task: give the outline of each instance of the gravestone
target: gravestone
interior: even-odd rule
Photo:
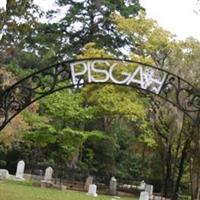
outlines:
[[[25,162],[22,160],[18,162],[17,166],[16,175],[16,179],[20,180],[24,180],[23,176],[24,176]]]
[[[48,187],[49,188],[53,186],[52,178],[53,170],[51,167],[47,167],[49,168],[46,168],[45,173],[44,180],[41,181],[41,187]]]
[[[8,178],[9,176],[9,174],[8,170],[4,169],[0,169],[0,180],[3,180]]]
[[[112,177],[110,181],[109,190],[110,194],[112,195],[116,195],[117,191],[117,181],[115,177]]]
[[[145,189],[146,193],[147,191],[149,195],[149,197],[151,200],[153,196],[153,185],[146,184]]]
[[[149,193],[145,191],[144,191],[140,193],[140,197],[139,200],[149,200]]]
[[[86,180],[84,188],[87,192],[89,188],[89,184],[90,186],[93,182],[93,177],[91,176],[89,176]]]
[[[47,169],[46,167],[44,179],[45,182],[49,182],[49,184],[52,180],[53,169],[50,167],[48,167]]]
[[[96,197],[98,196],[96,192],[97,190],[97,186],[95,184],[91,184],[90,186],[89,184],[89,187],[87,195],[91,196]]]

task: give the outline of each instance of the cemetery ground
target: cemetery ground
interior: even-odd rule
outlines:
[[[91,197],[86,195],[86,194],[87,193],[68,190],[64,191],[60,191],[56,189],[51,189],[34,187],[31,182],[26,181],[20,182],[22,181],[14,181],[8,180],[0,182],[0,199],[3,200],[88,200],[92,199],[101,200],[107,200],[118,199],[111,196],[99,195],[97,196],[99,197]],[[120,197],[120,200],[134,200],[134,198],[132,197]]]

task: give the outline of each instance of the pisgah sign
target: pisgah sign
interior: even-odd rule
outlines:
[[[166,73],[162,71],[163,72],[161,72],[154,68],[149,68],[148,66],[144,65],[140,65],[136,66],[133,70],[129,71],[131,70],[124,64],[126,63],[119,63],[115,62],[113,63],[103,60],[96,60],[92,61],[82,61],[71,63],[70,66],[72,78],[72,82],[75,86],[79,83],[83,84],[86,83],[111,83],[125,85],[135,84],[142,89],[148,90],[156,94],[159,94],[164,83],[166,78]],[[123,70],[120,73],[116,70],[121,66],[123,66]]]

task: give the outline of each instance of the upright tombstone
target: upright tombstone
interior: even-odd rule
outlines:
[[[97,186],[95,184],[91,184],[90,186],[89,184],[89,187],[87,195],[91,196],[96,197],[98,196],[96,192],[97,190]]]
[[[53,169],[50,167],[48,167],[48,169],[47,167],[45,171],[44,182],[51,183],[52,179]]]
[[[7,179],[9,177],[9,173],[8,170],[4,169],[0,169],[0,180]]]
[[[22,160],[18,162],[17,166],[16,175],[16,179],[20,180],[24,180],[23,176],[24,176],[25,162]]]
[[[44,178],[45,179],[41,181],[41,187],[48,187],[48,188],[53,186],[52,178],[53,170],[51,167],[47,167],[49,168],[46,168]]]
[[[112,177],[110,181],[109,190],[110,194],[112,195],[116,195],[117,193],[117,181],[115,177]]]
[[[148,192],[150,200],[151,199],[153,198],[153,185],[146,184],[145,187],[145,191]]]
[[[140,193],[140,197],[139,200],[149,200],[149,193],[145,191],[144,191]]]
[[[89,188],[89,185],[93,184],[93,177],[91,176],[89,176],[86,180],[84,188],[87,192]]]

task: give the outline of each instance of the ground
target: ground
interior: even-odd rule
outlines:
[[[109,200],[116,199],[111,196],[106,196],[100,195],[96,198],[87,196],[85,193],[81,192],[69,191],[68,189],[66,192],[53,189],[39,188],[31,186],[31,184],[26,182],[6,181],[4,182],[0,182],[0,200],[88,200],[92,199],[99,200]],[[129,198],[121,197],[120,200],[134,200],[134,198]]]

